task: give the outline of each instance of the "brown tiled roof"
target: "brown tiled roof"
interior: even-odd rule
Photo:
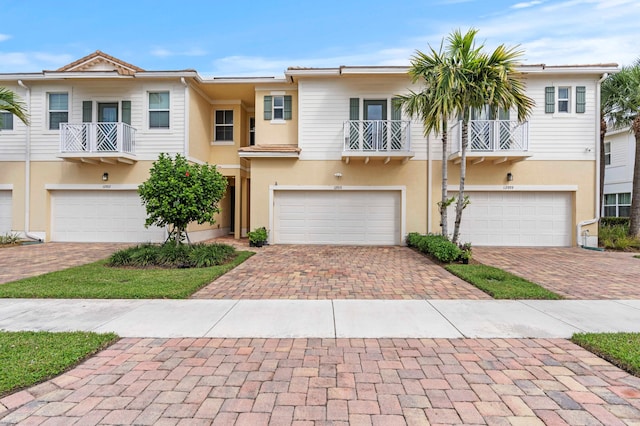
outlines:
[[[243,147],[239,148],[239,152],[262,152],[285,153],[300,153],[301,149],[294,145],[278,145],[274,144],[272,145],[258,145]]]
[[[101,61],[110,62],[116,66],[121,74],[132,75],[136,72],[143,72],[145,70],[136,66],[104,53],[98,50],[93,53],[77,60],[58,69],[56,71],[60,72],[77,70],[75,71],[81,71],[86,67],[82,66],[95,61],[99,62]]]

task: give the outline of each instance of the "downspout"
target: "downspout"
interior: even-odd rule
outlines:
[[[432,216],[431,212],[432,200],[432,156],[430,138],[430,134],[426,136],[427,146],[427,153],[428,157],[427,162],[427,228],[426,233],[429,234],[432,228]]]
[[[27,126],[26,130],[25,145],[26,143],[25,154],[25,206],[24,229],[24,236],[29,239],[42,242],[42,239],[36,236],[30,234],[30,182],[30,172],[31,162],[30,158],[31,150],[31,135],[30,126]],[[26,97],[27,113],[30,117],[31,95],[31,89],[23,83],[22,80],[18,80],[18,85],[26,90]]]
[[[185,87],[184,98],[185,107],[184,108],[184,157],[188,159],[189,157],[189,125],[190,100],[189,85],[183,76],[180,80]]]
[[[595,218],[582,221],[577,224],[576,229],[576,242],[578,247],[586,247],[586,239],[585,241],[585,245],[580,244],[580,240],[583,226],[590,225],[599,221],[600,215],[600,204],[601,194],[599,194],[600,190],[600,155],[601,157],[600,148],[600,136],[599,127],[595,133],[596,158],[595,189]],[[597,82],[596,87],[596,122],[598,127],[600,125],[601,117],[601,110],[600,105],[601,99],[601,83],[608,77],[609,73],[604,73]]]

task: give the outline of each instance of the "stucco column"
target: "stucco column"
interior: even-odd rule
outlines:
[[[241,235],[242,221],[241,223],[242,213],[241,209],[242,207],[242,197],[241,199],[243,193],[242,189],[243,179],[239,175],[236,179],[234,189],[235,193],[234,220],[234,239],[240,239]]]

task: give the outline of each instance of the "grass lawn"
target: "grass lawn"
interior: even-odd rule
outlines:
[[[85,332],[66,332],[62,333],[40,332],[12,332],[0,331],[0,397],[7,394],[43,381],[60,374],[115,341],[119,337],[112,333],[106,334],[100,334]]]
[[[495,299],[545,299],[550,300],[561,299],[562,297],[536,284],[497,268],[479,264],[452,264],[444,266],[448,271],[468,282],[490,295]]]
[[[108,299],[116,298],[127,299],[177,299],[186,298],[204,286],[248,259],[254,252],[241,251],[231,262],[223,265],[205,268],[165,269],[141,269],[108,267],[105,260],[0,285],[0,298],[85,298]]]
[[[640,333],[581,333],[573,335],[571,339],[573,342],[635,376],[640,376]]]

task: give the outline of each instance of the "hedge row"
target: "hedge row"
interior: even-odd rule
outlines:
[[[407,244],[409,247],[413,247],[423,253],[433,257],[438,260],[445,263],[450,263],[458,260],[462,256],[463,252],[458,246],[450,241],[444,235],[435,235],[431,234],[425,235],[413,232],[415,233],[409,233],[407,237]]]
[[[620,225],[625,226],[629,226],[630,222],[630,218],[626,217],[601,217],[600,220],[600,225],[603,226],[615,226]]]

